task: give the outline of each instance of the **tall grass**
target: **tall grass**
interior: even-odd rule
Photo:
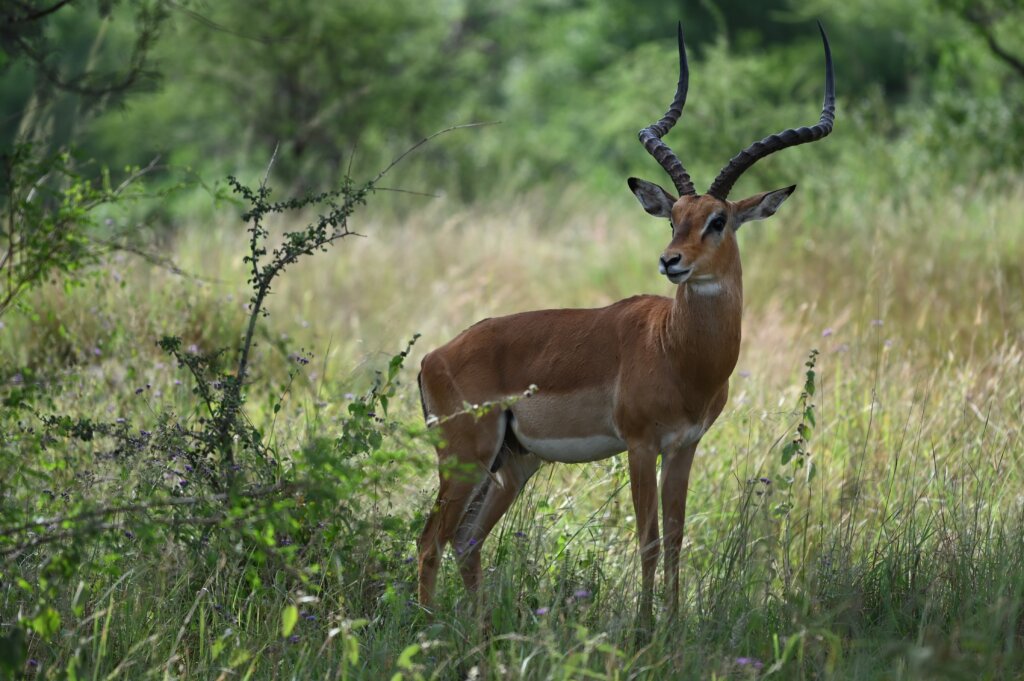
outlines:
[[[396,469],[375,498],[363,542],[340,547],[325,539],[307,548],[302,563],[320,566],[318,583],[298,591],[270,569],[258,588],[231,555],[210,556],[182,545],[130,546],[104,570],[79,575],[61,595],[62,631],[52,641],[30,640],[34,678],[120,678],[601,678],[1019,678],[1024,668],[1024,447],[1020,426],[1024,413],[1024,184],[992,181],[946,191],[904,187],[898,199],[837,193],[797,194],[772,221],[748,225],[739,233],[745,268],[744,344],[729,405],[701,444],[692,477],[682,572],[684,603],[675,622],[662,613],[651,641],[638,643],[633,624],[640,566],[624,461],[544,467],[484,548],[487,627],[474,614],[450,561],[441,574],[437,616],[429,617],[414,604],[414,540],[436,485],[429,442],[401,437],[391,450],[415,465]],[[318,437],[335,435],[350,398],[412,333],[421,332],[395,412],[410,425],[419,419],[413,366],[419,355],[480,318],[537,307],[598,306],[638,292],[671,293],[653,263],[670,236],[663,222],[649,220],[624,192],[623,199],[569,193],[558,203],[525,199],[466,208],[433,201],[399,225],[369,213],[352,227],[366,235],[289,273],[276,288],[255,360],[253,420],[269,421],[293,351],[311,349],[315,360],[287,393],[273,431],[283,455],[305,457]],[[193,280],[131,260],[111,262],[83,289],[47,288],[32,301],[33,314],[3,320],[0,363],[47,385],[53,409],[144,419],[156,398],[187,406],[191,397],[153,343],[172,331],[205,350],[236,343],[244,316],[243,232],[226,227],[186,229],[167,250]],[[816,474],[781,463],[781,446],[793,436],[808,352],[817,347],[815,425],[808,447]],[[0,585],[0,622],[10,623],[26,600],[15,581]],[[282,615],[293,605],[300,615],[293,629],[282,637]],[[25,575],[37,575],[28,556]]]

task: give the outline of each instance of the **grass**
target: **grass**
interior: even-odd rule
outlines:
[[[438,616],[430,619],[412,603],[416,565],[407,562],[436,485],[430,443],[399,428],[368,468],[358,532],[338,539],[314,533],[284,561],[254,564],[246,550],[167,537],[87,544],[87,569],[61,577],[53,601],[62,621],[52,638],[29,637],[27,677],[108,679],[661,678],[1009,679],[1024,677],[1024,446],[1020,429],[1024,412],[1024,183],[1006,179],[948,191],[904,187],[897,200],[842,192],[796,194],[773,220],[742,228],[746,299],[743,349],[727,409],[701,443],[692,478],[682,573],[685,600],[678,621],[660,620],[649,642],[637,643],[634,622],[639,566],[624,460],[544,468],[484,547],[490,635],[473,615],[449,558],[441,575]],[[434,201],[400,222],[365,212],[354,226],[363,234],[287,273],[275,290],[256,353],[248,414],[273,438],[284,462],[314,455],[319,439],[337,436],[352,399],[415,331],[421,333],[390,414],[402,424],[419,422],[413,367],[420,355],[480,318],[537,307],[598,306],[638,292],[670,293],[653,263],[669,237],[663,222],[649,220],[623,190],[624,198],[587,197],[572,191],[558,203],[529,199],[465,208]],[[202,350],[234,345],[245,318],[244,233],[226,216],[222,225],[184,230],[166,247],[177,263],[203,279],[188,279],[128,258],[111,261],[82,289],[43,288],[31,302],[31,313],[7,316],[0,340],[0,366],[10,367],[6,380],[40,383],[48,411],[148,423],[163,406],[186,414],[194,401],[181,373],[154,346],[160,335],[173,332]],[[19,466],[46,468],[70,499],[97,498],[132,489],[134,468],[97,458],[87,442],[52,445]],[[38,550],[1,566],[0,635],[33,606],[33,596],[13,578],[57,580]],[[817,475],[780,462],[782,445],[794,435],[807,354],[817,347],[815,425],[808,447]],[[310,350],[314,360],[292,384],[289,354]],[[4,503],[18,504],[37,489],[3,486]],[[299,617],[285,636],[281,627],[293,611]]]

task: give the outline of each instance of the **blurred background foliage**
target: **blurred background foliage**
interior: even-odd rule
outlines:
[[[299,3],[276,0],[176,0],[37,2],[13,0],[0,13],[0,143],[6,151],[18,140],[34,140],[48,151],[74,147],[78,159],[94,160],[93,171],[145,165],[158,154],[165,165],[212,183],[229,173],[253,176],[264,168],[275,144],[281,143],[275,174],[292,190],[336,184],[351,164],[356,173],[374,171],[417,139],[446,126],[474,121],[501,121],[503,125],[447,137],[394,178],[401,187],[445,193],[463,200],[502,198],[530,189],[558,194],[569,180],[589,191],[625,193],[622,177],[636,173],[662,182],[660,171],[635,140],[636,130],[662,115],[675,83],[674,23],[682,19],[691,58],[691,94],[682,122],[668,138],[703,188],[733,153],[767,133],[816,120],[822,87],[822,56],[814,18],[824,21],[836,56],[840,104],[834,140],[812,152],[799,149],[758,165],[746,176],[738,194],[801,178],[869,192],[901,184],[954,185],[1021,166],[1024,148],[1024,12],[1017,0],[635,0],[346,0],[328,3]],[[149,217],[162,228],[210,201],[207,192],[184,192]],[[34,22],[23,21],[28,11],[54,10]],[[828,167],[827,180],[813,170]]]

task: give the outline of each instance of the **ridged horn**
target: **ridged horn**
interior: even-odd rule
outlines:
[[[725,200],[739,177],[757,161],[768,155],[786,148],[818,140],[826,136],[832,131],[835,114],[834,72],[830,46],[826,34],[819,20],[818,25],[824,45],[826,74],[824,103],[819,122],[815,126],[788,129],[752,144],[731,159],[714,180],[707,193],[721,200]]]
[[[653,156],[669,175],[680,195],[695,195],[696,191],[688,173],[673,151],[661,140],[678,121],[685,103],[688,89],[688,66],[681,23],[678,23],[678,41],[680,73],[675,97],[666,113],[659,121],[639,131],[638,136],[645,149]]]

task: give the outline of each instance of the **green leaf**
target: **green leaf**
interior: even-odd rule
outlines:
[[[782,450],[781,463],[784,465],[788,464],[798,450],[796,443],[791,441],[784,446]]]
[[[61,618],[59,613],[52,607],[46,607],[34,618],[30,622],[31,628],[44,639],[48,640],[53,635],[59,632],[61,622]]]
[[[294,605],[289,605],[282,611],[281,620],[281,633],[282,637],[286,637],[290,636],[298,620],[298,608]]]
[[[229,660],[229,667],[234,668],[242,665],[251,658],[251,653],[245,649],[239,648],[233,652]]]
[[[804,412],[804,420],[809,423],[812,428],[816,426],[816,419],[813,405],[808,405]]]
[[[413,659],[420,650],[420,644],[411,644],[404,649],[397,659],[396,664],[400,669],[407,670],[413,670]]]
[[[5,678],[12,678],[23,671],[27,655],[27,644],[24,630],[16,625],[7,635],[0,637],[0,669],[11,673],[2,675]]]

